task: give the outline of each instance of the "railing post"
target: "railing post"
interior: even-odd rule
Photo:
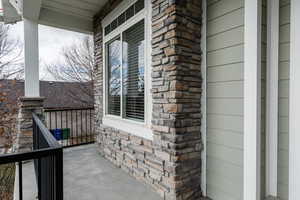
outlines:
[[[23,200],[23,180],[22,165],[22,161],[18,163],[19,180],[19,200]]]
[[[63,152],[61,148],[56,154],[55,157],[55,173],[56,189],[55,193],[56,197],[56,200],[63,200]]]

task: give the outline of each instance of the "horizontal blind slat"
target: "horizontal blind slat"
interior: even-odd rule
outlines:
[[[141,21],[123,33],[123,50],[126,52],[123,52],[123,67],[123,89],[124,117],[129,118],[140,120],[144,120],[144,67],[144,21]]]

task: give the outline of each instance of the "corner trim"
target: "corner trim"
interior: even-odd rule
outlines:
[[[259,200],[261,197],[260,187],[261,187],[260,175],[261,167],[261,98],[261,16],[262,4],[261,0],[245,0],[244,27],[244,94],[244,164],[243,162],[244,169],[243,192],[244,190],[243,200]]]
[[[298,154],[300,151],[300,125],[299,121],[300,117],[300,95],[299,91],[300,79],[300,59],[299,55],[300,49],[300,37],[299,39],[300,31],[300,0],[291,0],[291,26],[290,61],[290,88],[289,92],[290,96],[289,105],[289,151],[289,200],[298,200],[300,197],[300,178],[300,158]]]
[[[279,65],[278,61],[279,57],[279,0],[268,0],[267,5],[268,12],[267,29],[268,33],[267,38],[267,88],[266,119],[266,195],[277,196],[277,190],[278,152],[278,77]]]

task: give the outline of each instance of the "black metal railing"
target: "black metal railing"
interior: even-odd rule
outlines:
[[[80,108],[76,109],[45,109],[45,121],[47,126],[56,138],[65,147],[69,147],[86,144],[94,143],[95,141],[94,126],[93,128],[94,120],[94,108]],[[60,136],[55,134],[61,134]]]
[[[46,157],[38,158],[40,159],[35,159],[34,165],[38,188],[38,200],[63,200],[63,153],[61,145],[59,144],[49,131],[41,120],[36,116],[38,115],[33,114],[33,149],[35,150],[49,148],[54,148],[56,149],[55,153]]]
[[[23,200],[23,162],[25,161],[34,160],[35,165],[35,173],[37,182],[38,200],[63,200],[63,151],[62,147],[55,139],[37,115],[33,114],[33,151],[24,153],[6,154],[0,156],[0,165],[5,164],[14,163],[18,163],[18,176],[19,200]]]

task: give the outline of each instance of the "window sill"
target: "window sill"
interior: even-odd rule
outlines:
[[[146,124],[129,120],[125,119],[123,119],[107,115],[109,116],[104,116],[102,122],[103,120],[103,125],[104,125],[123,131],[136,136],[144,138],[149,140],[153,140],[153,134],[151,128],[146,125]]]

